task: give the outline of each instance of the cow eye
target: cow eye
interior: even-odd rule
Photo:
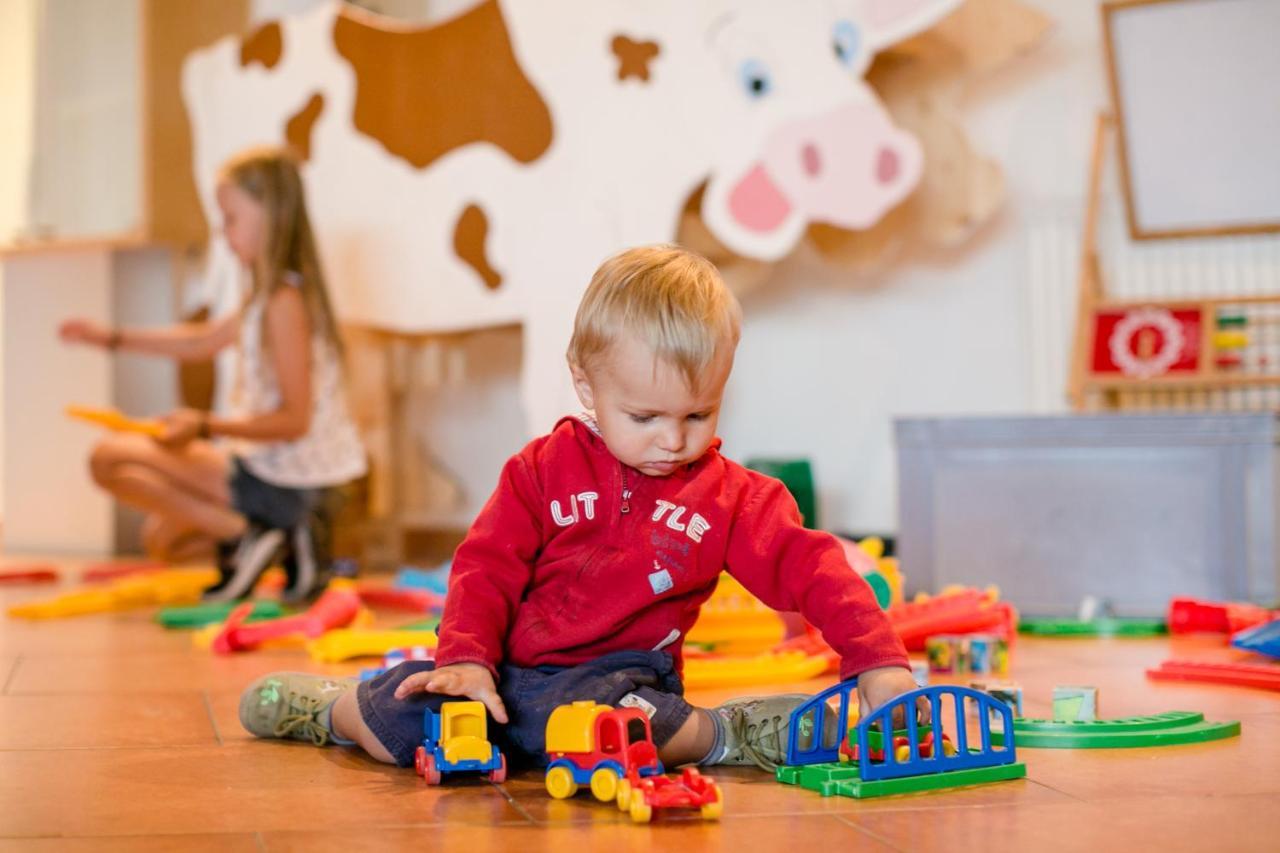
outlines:
[[[768,94],[773,86],[772,77],[767,66],[761,61],[754,59],[746,59],[739,67],[739,79],[747,95],[752,98],[761,98]]]
[[[859,32],[856,26],[850,20],[842,19],[834,23],[832,35],[834,52],[839,62],[847,67],[851,67],[857,58],[860,46]]]

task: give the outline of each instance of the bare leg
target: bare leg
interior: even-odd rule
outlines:
[[[392,764],[397,763],[393,757],[364,722],[359,711],[355,687],[343,693],[335,702],[331,712],[331,725],[334,732],[338,737],[354,741],[369,755],[380,762]]]
[[[710,711],[695,707],[692,713],[677,732],[659,751],[659,756],[664,765],[675,767],[685,764],[695,763],[703,759],[710,750],[715,740],[715,726],[711,718]]]
[[[230,507],[230,494],[227,481],[228,461],[224,453],[207,442],[197,441],[180,450],[168,450],[145,436],[121,433],[107,438],[96,447],[90,459],[90,467],[95,481],[125,503],[165,518],[182,527],[201,531],[217,540],[231,539],[243,533],[246,520]]]
[[[146,554],[153,559],[167,562],[180,563],[209,558],[217,541],[202,530],[180,523],[177,519],[154,513],[147,516],[142,527],[142,538]]]

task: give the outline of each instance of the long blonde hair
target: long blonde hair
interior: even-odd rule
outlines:
[[[225,163],[219,173],[219,182],[234,185],[262,205],[265,213],[266,229],[261,250],[253,269],[253,288],[249,299],[268,298],[284,285],[286,274],[295,273],[301,277],[300,289],[314,333],[319,330],[341,356],[343,345],[331,305],[306,206],[305,192],[295,157],[288,149],[276,147],[259,147],[244,151]]]

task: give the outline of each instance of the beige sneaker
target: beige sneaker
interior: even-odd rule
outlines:
[[[724,721],[725,750],[720,760],[711,763],[726,765],[756,765],[771,772],[785,759],[790,716],[794,709],[811,697],[806,694],[782,694],[764,697],[747,697],[728,701],[712,710]]]
[[[318,747],[336,741],[329,718],[333,702],[346,691],[358,684],[358,679],[334,679],[314,674],[295,672],[277,672],[266,675],[253,683],[242,693],[239,708],[239,718],[245,729],[256,736],[282,738],[310,741]]]

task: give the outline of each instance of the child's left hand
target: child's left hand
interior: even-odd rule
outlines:
[[[864,718],[875,710],[899,695],[916,689],[917,685],[910,671],[902,667],[890,666],[868,670],[859,674],[857,687],[859,698],[860,718]],[[918,722],[923,725],[930,722],[930,705],[926,702],[920,699],[917,703]],[[905,725],[900,708],[895,710],[893,725],[895,729],[900,728]]]
[[[161,419],[165,431],[154,438],[158,443],[170,449],[180,449],[198,436],[204,416],[200,411],[184,408],[173,411]]]

